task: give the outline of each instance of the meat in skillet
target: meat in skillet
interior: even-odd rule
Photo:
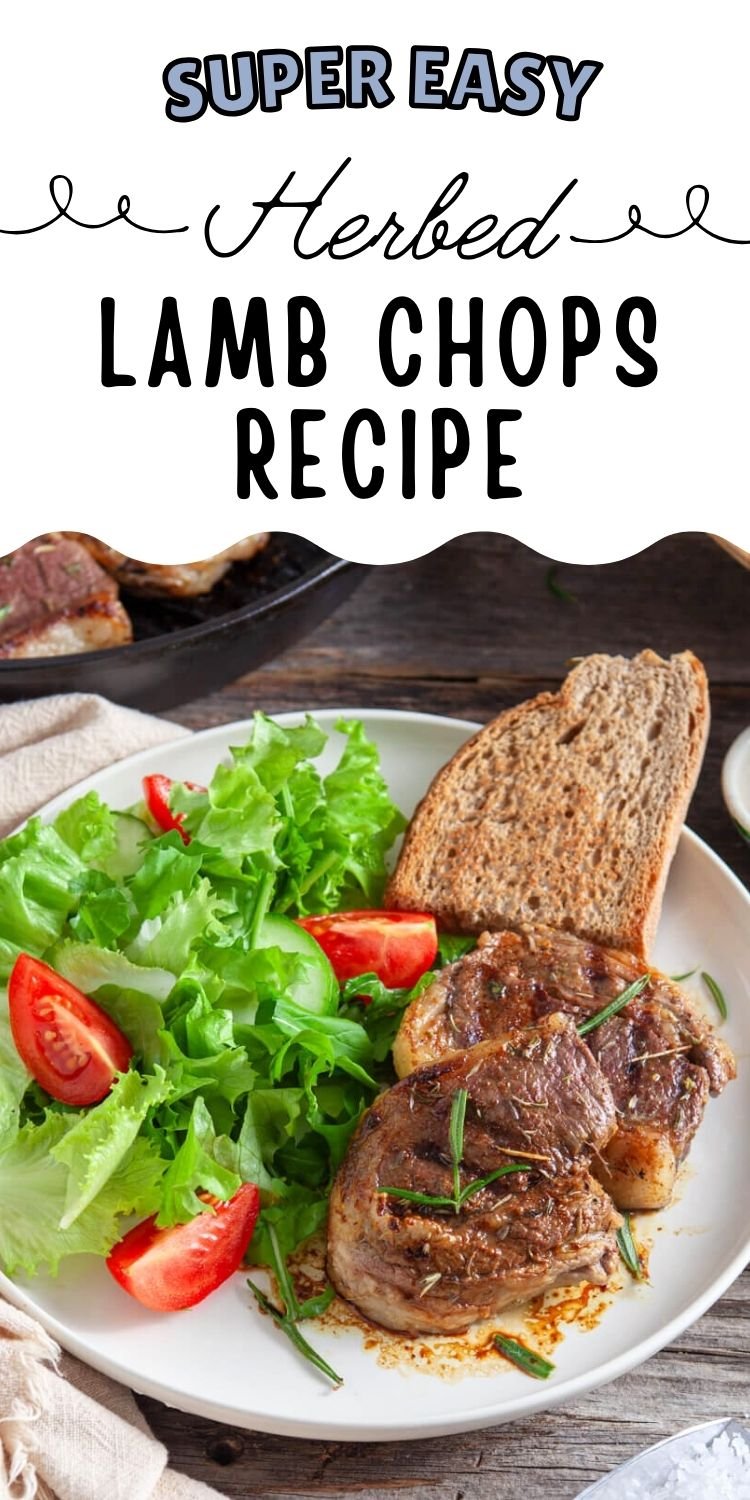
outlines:
[[[665,1206],[672,1194],[676,1172],[700,1124],[709,1093],[718,1094],[736,1074],[733,1054],[676,984],[652,970],[649,986],[617,1015],[591,1031],[585,1039],[612,1088],[619,1127],[596,1170],[620,1209],[650,1209]],[[426,992],[407,1009],[394,1048],[394,1062],[400,1076],[458,1049],[465,1049],[515,1027],[533,1026],[549,1013],[564,1012],[579,1023],[601,1010],[646,971],[644,961],[543,927],[524,927],[517,933],[484,934],[474,952],[444,969]]]
[[[378,1098],[360,1124],[337,1176],[331,1198],[328,1235],[328,1271],[337,1290],[371,1319],[390,1328],[410,1332],[457,1334],[506,1306],[556,1285],[588,1280],[603,1282],[616,1258],[615,1231],[621,1222],[606,1193],[588,1171],[591,1156],[604,1148],[616,1125],[612,1097],[604,1076],[568,1018],[551,1015],[532,1030],[513,1033],[415,1072]],[[502,1166],[523,1162],[529,1169],[501,1176],[454,1209],[410,1202],[382,1191],[391,1187],[435,1196],[452,1193],[450,1118],[454,1097],[462,1088],[468,1092],[460,1177],[462,1188]]]
[[[211,558],[193,563],[169,565],[149,564],[130,558],[89,535],[77,533],[63,533],[82,544],[100,566],[113,576],[124,589],[144,596],[186,598],[208,594],[227,572],[234,561],[247,561],[264,548],[269,540],[268,533],[253,534]]]
[[[128,616],[119,600],[115,583],[93,560],[85,549],[72,541],[58,537],[39,537],[0,559],[0,660],[54,657],[113,647],[129,643],[132,639],[132,627]]]

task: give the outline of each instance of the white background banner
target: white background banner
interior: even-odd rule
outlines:
[[[1,551],[64,526],[94,533],[132,556],[165,563],[209,555],[249,532],[269,528],[302,534],[344,557],[376,563],[404,561],[470,529],[512,534],[546,555],[578,562],[614,561],[671,532],[710,529],[750,549],[747,494],[750,191],[743,65],[750,54],[750,12],[738,0],[521,0],[371,5],[134,0],[5,6],[0,116]],[[239,55],[235,83],[247,82],[276,107],[169,120],[163,75],[179,59],[197,59],[205,92],[207,59]],[[316,304],[325,328],[316,384],[290,385],[289,301]],[[559,119],[569,58],[573,73],[584,60],[604,65],[579,99],[580,117]],[[387,106],[357,108],[357,77],[388,53]],[[247,373],[233,373],[220,332],[257,334]],[[416,376],[407,386],[390,381],[379,351],[384,311],[394,299],[410,299],[384,331],[385,365]],[[411,48],[433,101],[410,108]],[[262,210],[287,182],[284,203],[313,201],[339,172],[314,212],[281,205]],[[303,70],[299,86],[285,93],[297,54]],[[317,76],[330,102],[310,108]],[[336,75],[335,48],[356,50]],[[172,100],[188,114],[192,86]],[[474,344],[451,359],[449,340]]]

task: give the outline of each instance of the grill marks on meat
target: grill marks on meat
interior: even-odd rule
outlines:
[[[650,1209],[664,1206],[671,1197],[677,1168],[686,1155],[701,1120],[709,1093],[719,1093],[735,1075],[734,1056],[675,983],[654,973],[650,985],[617,1015],[591,1032],[585,1040],[611,1085],[619,1127],[597,1172],[621,1209]],[[523,928],[517,933],[485,934],[472,954],[445,968],[431,987],[406,1012],[394,1049],[394,1060],[400,1076],[458,1048],[471,1046],[514,1027],[527,1027],[553,1012],[563,1012],[579,1023],[598,1012],[645,972],[643,961],[546,928]]]
[[[616,1127],[613,1099],[605,1078],[568,1019],[555,1014],[530,1031],[514,1032],[414,1073],[381,1096],[363,1118],[335,1182],[331,1198],[328,1235],[328,1270],[336,1289],[368,1317],[387,1327],[410,1332],[461,1333],[476,1321],[558,1284],[605,1279],[616,1257],[615,1231],[621,1222],[605,1192],[588,1170],[592,1154],[602,1152]],[[529,1170],[500,1178],[466,1201],[460,1210],[418,1205],[378,1191],[391,1186],[434,1195],[452,1194],[449,1124],[453,1097],[460,1087],[468,1091],[461,1180],[462,1187],[509,1162],[527,1160]]]
[[[0,560],[0,659],[59,656],[127,644],[132,638],[131,621],[119,601],[116,584],[94,561],[85,549],[72,541],[50,537],[31,542]]]

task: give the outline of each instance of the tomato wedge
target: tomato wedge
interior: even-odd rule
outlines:
[[[202,1213],[187,1223],[163,1229],[156,1228],[155,1216],[135,1226],[112,1250],[107,1260],[108,1269],[123,1289],[143,1305],[155,1311],[174,1311],[197,1305],[239,1269],[253,1233],[260,1206],[258,1187],[244,1183],[227,1203],[204,1196],[214,1211]]]
[[[20,1057],[39,1084],[55,1099],[68,1105],[83,1106],[97,1103],[108,1093],[117,1073],[127,1070],[132,1056],[130,1043],[100,1007],[42,961],[22,952],[15,962],[8,984],[9,1015],[13,1039]]]
[[[368,911],[350,911],[332,915],[307,917],[299,920],[300,925],[317,940],[329,959],[340,982],[373,971],[387,988],[411,987],[434,962],[438,947],[435,919],[430,914],[372,910]]]
[[[143,778],[142,784],[145,803],[155,822],[164,832],[175,831],[179,832],[184,844],[190,844],[190,836],[182,827],[185,813],[172,813],[170,806],[170,793],[175,781],[163,774],[153,774]],[[204,792],[206,787],[187,781],[183,784],[191,791]]]

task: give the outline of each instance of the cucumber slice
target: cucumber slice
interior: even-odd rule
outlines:
[[[339,989],[338,982],[330,962],[320,946],[314,938],[290,919],[279,915],[267,915],[260,929],[258,948],[275,947],[286,953],[298,954],[305,962],[304,973],[290,987],[290,993],[296,1003],[313,1014],[322,1015],[334,1014],[338,1005]]]
[[[135,873],[142,863],[146,845],[152,840],[152,835],[147,825],[139,818],[129,813],[115,813],[115,831],[116,845],[114,851],[99,863],[99,868],[112,879],[118,881],[123,880]]]

